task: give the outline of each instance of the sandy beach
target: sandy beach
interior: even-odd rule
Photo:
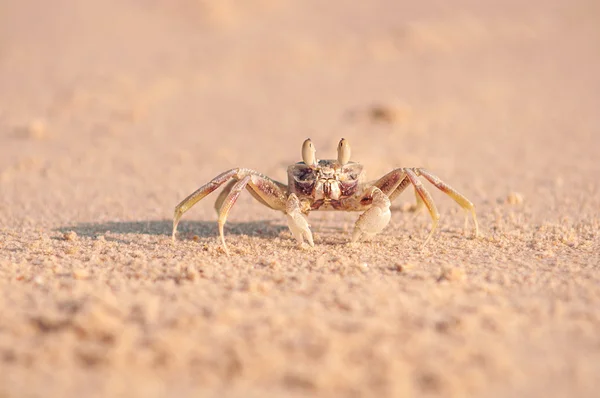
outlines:
[[[0,1],[0,397],[597,397],[600,385],[600,8],[596,1],[396,1],[192,0],[22,1]],[[214,203],[217,191],[184,214],[174,243],[171,239],[173,209],[183,198],[225,170],[247,166],[287,185],[287,166],[301,160],[301,144],[310,136],[321,159],[335,158],[338,141],[343,137],[352,145],[352,160],[363,164],[372,180],[398,167],[426,167],[475,203],[481,237],[464,228],[464,212],[455,202],[423,179],[442,217],[429,244],[420,250],[432,224],[427,211],[411,211],[416,199],[411,188],[393,202],[391,222],[381,234],[356,246],[349,243],[358,212],[312,212],[309,217],[315,248],[298,248],[287,226],[285,215],[265,207],[244,191],[231,211],[224,230],[231,256],[225,256],[219,240]]]

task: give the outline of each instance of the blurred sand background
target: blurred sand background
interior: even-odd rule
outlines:
[[[261,397],[368,396],[597,397],[600,386],[600,164],[598,158],[600,119],[600,8],[597,1],[441,1],[141,0],[71,1],[0,1],[0,397]],[[482,238],[463,232],[463,213],[451,199],[430,188],[443,219],[427,249],[418,251],[431,225],[427,214],[406,211],[415,198],[409,190],[394,203],[392,221],[383,234],[360,246],[347,246],[356,214],[317,212],[310,215],[316,245],[313,250],[297,249],[282,215],[262,206],[245,193],[232,210],[225,230],[232,257],[226,258],[219,247],[213,194],[184,215],[176,244],[170,242],[172,210],[181,199],[219,173],[235,166],[248,166],[286,183],[286,166],[300,159],[300,143],[311,136],[321,158],[334,157],[337,141],[344,136],[353,146],[353,159],[365,164],[372,179],[400,166],[426,166],[476,203]]]

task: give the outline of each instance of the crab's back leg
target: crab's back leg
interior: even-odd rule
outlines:
[[[248,190],[252,189],[254,198],[260,197],[259,201],[267,206],[277,210],[285,210],[286,189],[281,188],[286,186],[269,178],[254,170],[243,168],[236,168],[227,171],[219,175],[206,184],[202,186],[179,203],[175,208],[173,222],[172,238],[175,239],[175,235],[178,224],[183,214],[199,201],[220,187],[227,181],[234,180],[226,186],[224,192],[217,200],[220,209],[236,183],[247,176],[251,176],[251,180],[247,183]]]
[[[219,211],[218,224],[219,233],[222,245],[227,255],[230,255],[225,241],[224,234],[224,225],[226,222],[228,214],[231,208],[237,200],[241,192],[246,186],[251,179],[251,175],[248,175],[243,178],[235,183],[232,187],[228,195],[224,200],[222,205]]]
[[[292,234],[301,246],[305,239],[310,246],[314,246],[313,238],[306,218],[302,212],[302,205],[298,197],[294,193],[286,198],[287,186],[263,176],[252,176],[245,187],[252,195],[256,199],[263,204],[273,209],[282,211],[287,214],[288,221],[288,225]],[[221,216],[223,207],[228,203],[227,201],[235,189],[240,189],[236,181],[228,184],[220,195],[215,204],[218,212]]]
[[[265,206],[275,210],[285,211],[285,192],[287,192],[287,187],[286,185],[261,175],[254,175],[252,179],[246,187],[248,191],[257,201]],[[237,180],[231,180],[220,193],[215,202],[214,207],[218,214],[221,207],[225,199],[235,184]]]
[[[430,232],[423,244],[422,247],[424,247],[430,239],[434,232],[437,227],[439,221],[440,215],[431,196],[427,190],[423,186],[417,175],[413,170],[409,169],[404,169],[407,176],[414,187],[415,191],[427,208],[429,212],[432,219],[432,227]]]
[[[440,178],[426,170],[421,168],[414,169],[417,174],[422,176],[435,186],[437,188],[448,195],[464,209],[468,212],[470,212],[473,218],[475,226],[475,237],[479,236],[478,224],[475,211],[475,207],[471,201],[447,184],[440,179]],[[468,213],[465,222],[465,228],[467,227],[468,221]]]
[[[402,171],[403,178],[400,183],[392,192],[388,194],[390,201],[394,201],[399,195],[403,193],[406,188],[410,185],[410,180],[407,175],[403,172]]]
[[[266,206],[276,210],[286,211],[286,195],[284,191],[280,189],[280,184],[262,175],[248,175],[238,181],[234,181],[226,186],[224,191],[226,195],[221,194],[217,200],[215,205],[219,205],[218,212],[218,222],[220,238],[225,251],[229,256],[229,252],[224,237],[224,227],[229,211],[238,198],[242,191],[246,189],[251,193],[253,197]]]
[[[407,176],[403,169],[395,169],[385,175],[379,179],[373,182],[368,184],[376,187],[379,189],[391,199],[393,194],[394,198],[400,194],[409,184],[409,181]]]
[[[395,169],[371,184],[377,187],[389,197],[390,201],[394,201],[398,196],[402,194],[407,187],[411,184],[409,177],[405,173],[404,169],[400,168],[401,169]],[[415,190],[416,205],[410,209],[413,211],[417,211],[423,206],[423,202],[417,191]]]
[[[287,186],[262,175],[258,176],[253,176],[246,187],[247,189],[255,199],[264,205],[272,209],[285,212],[287,196]]]
[[[173,222],[172,239],[175,240],[175,235],[178,224],[183,214],[199,201],[220,187],[224,183],[238,174],[239,169],[232,169],[219,175],[206,184],[202,186],[180,202],[175,208]]]
[[[236,179],[229,181],[219,194],[216,200],[215,199],[214,207],[218,215],[224,201],[231,191],[233,187],[237,182],[239,180]]]

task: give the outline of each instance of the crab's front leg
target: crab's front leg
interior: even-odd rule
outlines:
[[[372,186],[367,192],[359,201],[364,204],[371,202],[371,207],[359,216],[358,220],[356,222],[352,237],[352,243],[357,242],[365,237],[370,238],[383,230],[387,225],[391,218],[391,213],[390,209],[391,203],[387,195],[384,193],[378,187]]]
[[[301,202],[296,194],[292,193],[288,197],[285,210],[289,228],[294,238],[295,238],[301,246],[305,239],[311,247],[314,247],[313,237],[312,236],[307,219],[302,213],[302,209]]]

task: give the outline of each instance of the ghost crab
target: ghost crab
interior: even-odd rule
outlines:
[[[440,216],[430,194],[422,185],[419,176],[423,177],[437,188],[448,195],[473,216],[476,238],[478,234],[478,225],[473,204],[464,196],[424,168],[397,168],[375,181],[365,182],[365,173],[361,164],[349,161],[351,149],[348,141],[342,138],[337,147],[337,159],[329,160],[317,160],[315,147],[310,139],[305,140],[302,147],[302,161],[288,167],[288,185],[276,181],[256,171],[246,168],[235,168],[220,174],[188,196],[176,206],[174,213],[172,239],[175,240],[177,226],[183,214],[199,201],[224,184],[228,183],[215,202],[218,218],[219,235],[225,252],[229,254],[224,237],[224,226],[229,212],[241,193],[245,188],[260,203],[275,210],[281,211],[286,215],[290,231],[301,246],[305,239],[310,246],[314,246],[313,238],[306,217],[310,211],[321,210],[362,211],[355,225],[351,241],[356,242],[363,238],[372,236],[382,231],[391,219],[390,205],[392,201],[402,193],[408,185],[412,184],[419,204],[425,204],[432,219],[432,228],[422,247],[429,241],[438,224]],[[468,213],[465,222],[465,228],[468,222]]]

